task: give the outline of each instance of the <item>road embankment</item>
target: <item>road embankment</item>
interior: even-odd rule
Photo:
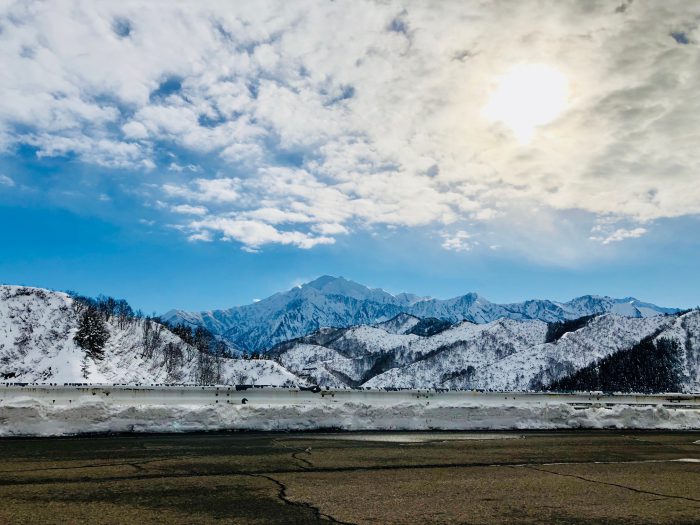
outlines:
[[[316,430],[320,429],[359,430],[478,430],[603,428],[634,429],[700,429],[700,395],[672,394],[644,395],[589,393],[565,394],[413,390],[386,391],[380,390],[323,390],[316,392],[306,390],[265,387],[242,388],[229,387],[94,385],[0,385],[0,436],[67,435],[100,432],[176,432],[230,430]]]

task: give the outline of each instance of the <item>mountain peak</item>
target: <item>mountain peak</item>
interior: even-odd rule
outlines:
[[[371,289],[359,283],[340,277],[336,277],[325,275],[300,286],[302,290],[315,290],[325,295],[342,295],[359,299],[363,299],[376,294],[377,292],[384,293],[380,291]]]
[[[304,287],[314,288],[320,290],[321,290],[329,284],[340,281],[341,282],[349,282],[345,278],[341,277],[337,277],[329,275],[322,275],[322,276],[301,285],[302,289]]]

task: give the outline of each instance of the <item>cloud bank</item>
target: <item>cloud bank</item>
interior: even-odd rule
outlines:
[[[444,249],[466,251],[477,245],[476,237],[494,221],[508,221],[512,211],[530,207],[555,212],[582,211],[606,224],[593,223],[589,239],[606,244],[642,236],[655,219],[700,214],[698,119],[700,113],[699,4],[682,1],[634,1],[615,6],[609,2],[325,2],[317,1],[203,2],[11,1],[0,8],[0,55],[6,75],[0,76],[0,149],[6,154],[30,146],[38,157],[71,157],[89,165],[160,175],[146,198],[168,203],[160,207],[191,241],[231,240],[254,252],[271,243],[307,248],[335,242],[339,235],[375,227],[435,227]],[[515,66],[534,63],[553,68],[567,79],[568,101],[560,116],[538,127],[526,146],[503,124],[483,116],[501,78]],[[206,167],[177,159],[189,156],[207,160]]]

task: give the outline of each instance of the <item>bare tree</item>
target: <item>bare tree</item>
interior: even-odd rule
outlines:
[[[159,348],[161,342],[163,326],[152,321],[149,316],[143,320],[143,339],[142,343],[143,351],[142,355],[146,358],[153,358],[157,349]]]
[[[221,340],[219,340],[215,343],[214,348],[215,367],[216,375],[216,383],[222,383],[222,369],[225,358],[228,356],[228,352],[227,345]]]

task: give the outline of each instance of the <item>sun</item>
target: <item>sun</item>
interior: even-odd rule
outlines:
[[[483,111],[484,117],[493,122],[500,122],[510,129],[521,144],[527,144],[533,140],[537,127],[552,122],[564,111],[567,105],[569,87],[567,77],[555,68],[545,64],[519,64],[509,69],[500,79],[498,85]]]

